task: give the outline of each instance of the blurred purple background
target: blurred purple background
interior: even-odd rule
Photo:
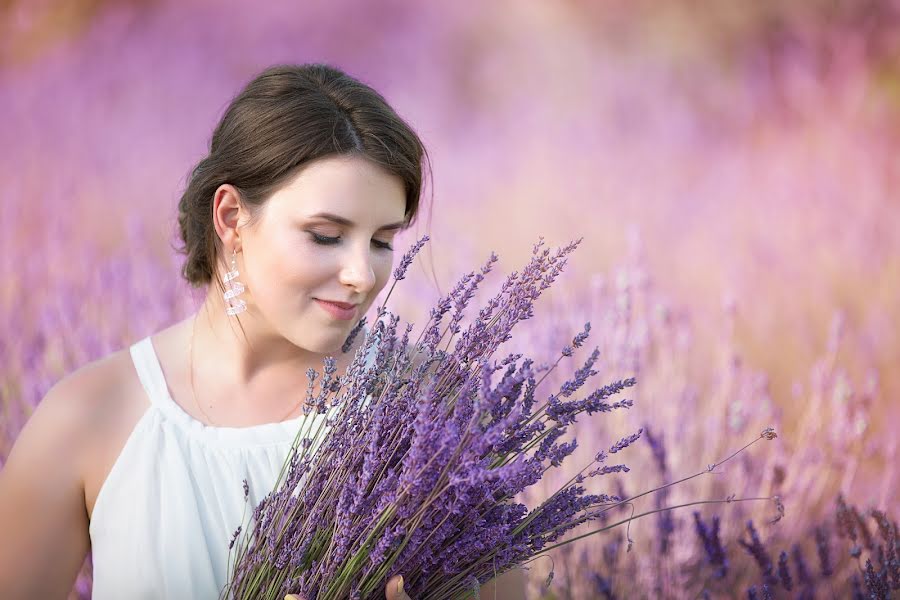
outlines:
[[[855,452],[853,477],[842,462],[818,493],[855,492],[897,510],[893,431],[900,422],[900,200],[900,5],[896,2],[758,2],[616,1],[418,3],[410,1],[218,2],[213,1],[0,1],[0,242],[0,365],[0,465],[27,416],[49,386],[69,371],[187,315],[197,300],[178,279],[179,259],[173,252],[177,200],[221,113],[242,85],[270,63],[328,62],[377,88],[421,135],[434,161],[434,211],[398,240],[403,249],[428,229],[432,239],[412,276],[393,293],[394,309],[419,324],[436,296],[432,268],[443,291],[496,250],[501,273],[519,268],[539,235],[555,245],[585,237],[544,307],[536,306],[536,321],[573,323],[558,339],[574,334],[589,320],[613,357],[634,348],[633,360],[608,365],[607,379],[641,372],[633,422],[655,419],[660,429],[707,448],[702,439],[729,439],[713,416],[743,411],[749,429],[778,419],[788,461],[801,448],[814,449],[831,465]],[[697,419],[684,421],[676,390],[694,389]],[[620,337],[613,336],[614,312],[635,316]],[[678,322],[682,332],[663,338],[653,324]],[[719,385],[741,369],[748,383],[730,389]],[[696,454],[676,452],[688,472],[698,466]],[[734,407],[738,387],[745,399]]]

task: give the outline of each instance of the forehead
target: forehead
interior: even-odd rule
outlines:
[[[353,156],[340,156],[320,159],[306,165],[284,186],[274,193],[267,203],[267,209],[282,216],[289,215],[304,218],[320,212],[337,214],[355,222],[365,223],[376,220],[386,222],[400,220],[404,217],[406,200],[403,181],[364,158]]]

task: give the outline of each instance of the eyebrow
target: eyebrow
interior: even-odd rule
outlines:
[[[343,217],[331,213],[321,212],[313,215],[309,215],[309,219],[316,218],[322,218],[340,225],[350,227],[356,226],[353,222]],[[402,229],[405,225],[405,220],[380,227],[377,231],[394,231]]]

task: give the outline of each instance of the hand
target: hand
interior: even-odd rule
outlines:
[[[401,575],[396,575],[387,581],[385,592],[386,600],[412,600],[405,592],[403,589],[403,581]],[[301,595],[290,594],[286,595],[284,600],[307,600]]]

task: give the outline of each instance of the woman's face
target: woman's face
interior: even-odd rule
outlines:
[[[241,229],[241,251],[238,255],[241,282],[245,284],[248,307],[271,328],[296,345],[317,353],[332,353],[337,350],[386,284],[392,272],[394,236],[404,223],[406,198],[402,181],[361,157],[340,156],[320,159],[305,166],[297,176],[267,200],[258,221],[251,228]],[[355,305],[350,318],[341,318],[320,302],[327,300]]]

